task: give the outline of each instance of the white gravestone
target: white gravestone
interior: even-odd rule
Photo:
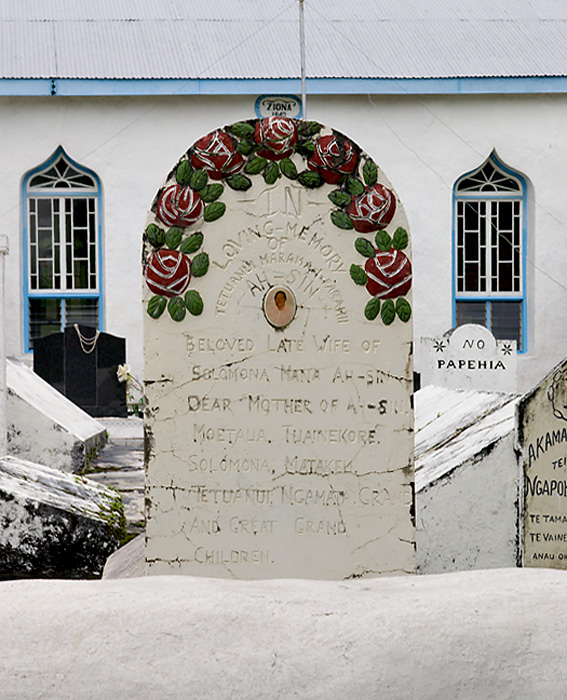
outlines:
[[[516,341],[504,340],[496,340],[490,330],[483,326],[474,324],[465,324],[449,331],[442,336],[434,338],[421,338],[423,362],[421,378],[422,387],[430,384],[456,389],[471,389],[479,391],[490,391],[512,393],[516,392]]]
[[[567,569],[567,361],[562,362],[533,391],[522,398],[518,408],[518,440],[523,468],[523,525],[524,565]]]
[[[144,236],[146,429],[147,566],[150,574],[184,573],[194,575],[246,578],[294,577],[331,579],[416,571],[413,491],[411,267],[405,214],[389,182],[369,157],[347,138],[316,123],[269,117],[215,130],[195,143],[173,169],[154,199]]]

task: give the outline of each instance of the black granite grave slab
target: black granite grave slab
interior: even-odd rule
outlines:
[[[34,371],[68,398],[92,416],[118,416],[123,417],[127,416],[126,395],[126,384],[117,380],[117,367],[126,362],[126,339],[101,332],[97,334],[97,329],[84,326],[68,326],[63,333],[58,333],[34,340]]]

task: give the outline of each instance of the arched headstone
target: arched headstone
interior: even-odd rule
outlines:
[[[520,531],[523,536],[523,564],[529,567],[567,568],[567,360],[563,360],[530,392],[523,396],[518,405],[517,418],[517,438],[523,477],[521,493],[521,518],[523,526]]]
[[[340,578],[415,571],[413,491],[411,268],[407,224],[402,205],[382,170],[349,138],[318,123],[273,117],[238,123],[211,132],[192,145],[171,171],[153,201],[144,234],[145,380],[148,403],[146,422],[147,563],[150,574],[186,573],[206,576]]]

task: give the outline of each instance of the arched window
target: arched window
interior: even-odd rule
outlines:
[[[24,330],[26,351],[33,350],[33,340],[59,331],[75,323],[102,329],[101,267],[101,186],[96,174],[74,162],[60,146],[49,159],[26,174],[22,185],[25,299],[24,297]]]
[[[501,163],[493,152],[480,168],[459,178],[454,187],[454,325],[475,323],[486,326],[497,339],[516,340],[519,353],[526,350],[525,246],[526,230],[526,184],[524,178]]]

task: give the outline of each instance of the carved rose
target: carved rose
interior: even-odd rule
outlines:
[[[169,226],[183,227],[187,227],[199,220],[203,213],[204,208],[204,204],[201,197],[198,193],[187,186],[183,187],[177,184],[173,184],[165,189],[159,198],[157,209],[157,216],[163,223]]]
[[[280,160],[291,156],[297,139],[297,128],[294,120],[288,118],[278,117],[267,117],[257,122],[255,129],[255,141],[263,147],[257,151],[259,156],[272,160]]]
[[[357,154],[350,141],[339,135],[326,135],[318,139],[315,145],[315,152],[308,159],[307,164],[309,169],[319,172],[326,183],[330,184],[335,184],[339,182],[343,176],[351,174],[355,171],[357,164]]]
[[[350,204],[346,207],[345,211],[350,217],[356,231],[366,233],[383,229],[390,223],[394,215],[396,207],[396,199],[394,193],[386,187],[380,184],[376,184],[366,188],[365,192],[361,195],[353,198]]]
[[[195,169],[204,169],[213,180],[219,180],[234,174],[241,170],[245,162],[243,156],[239,153],[233,140],[227,133],[221,130],[215,130],[197,141],[194,146],[191,158],[191,163]]]
[[[153,293],[167,297],[173,297],[182,294],[187,288],[191,278],[190,261],[188,257],[179,251],[174,250],[161,249],[153,253],[146,268],[146,282],[149,288]]]
[[[389,252],[376,251],[375,257],[368,259],[365,265],[368,280],[365,287],[371,296],[386,299],[404,296],[410,290],[412,282],[412,269],[410,261],[402,251],[392,248]]]

